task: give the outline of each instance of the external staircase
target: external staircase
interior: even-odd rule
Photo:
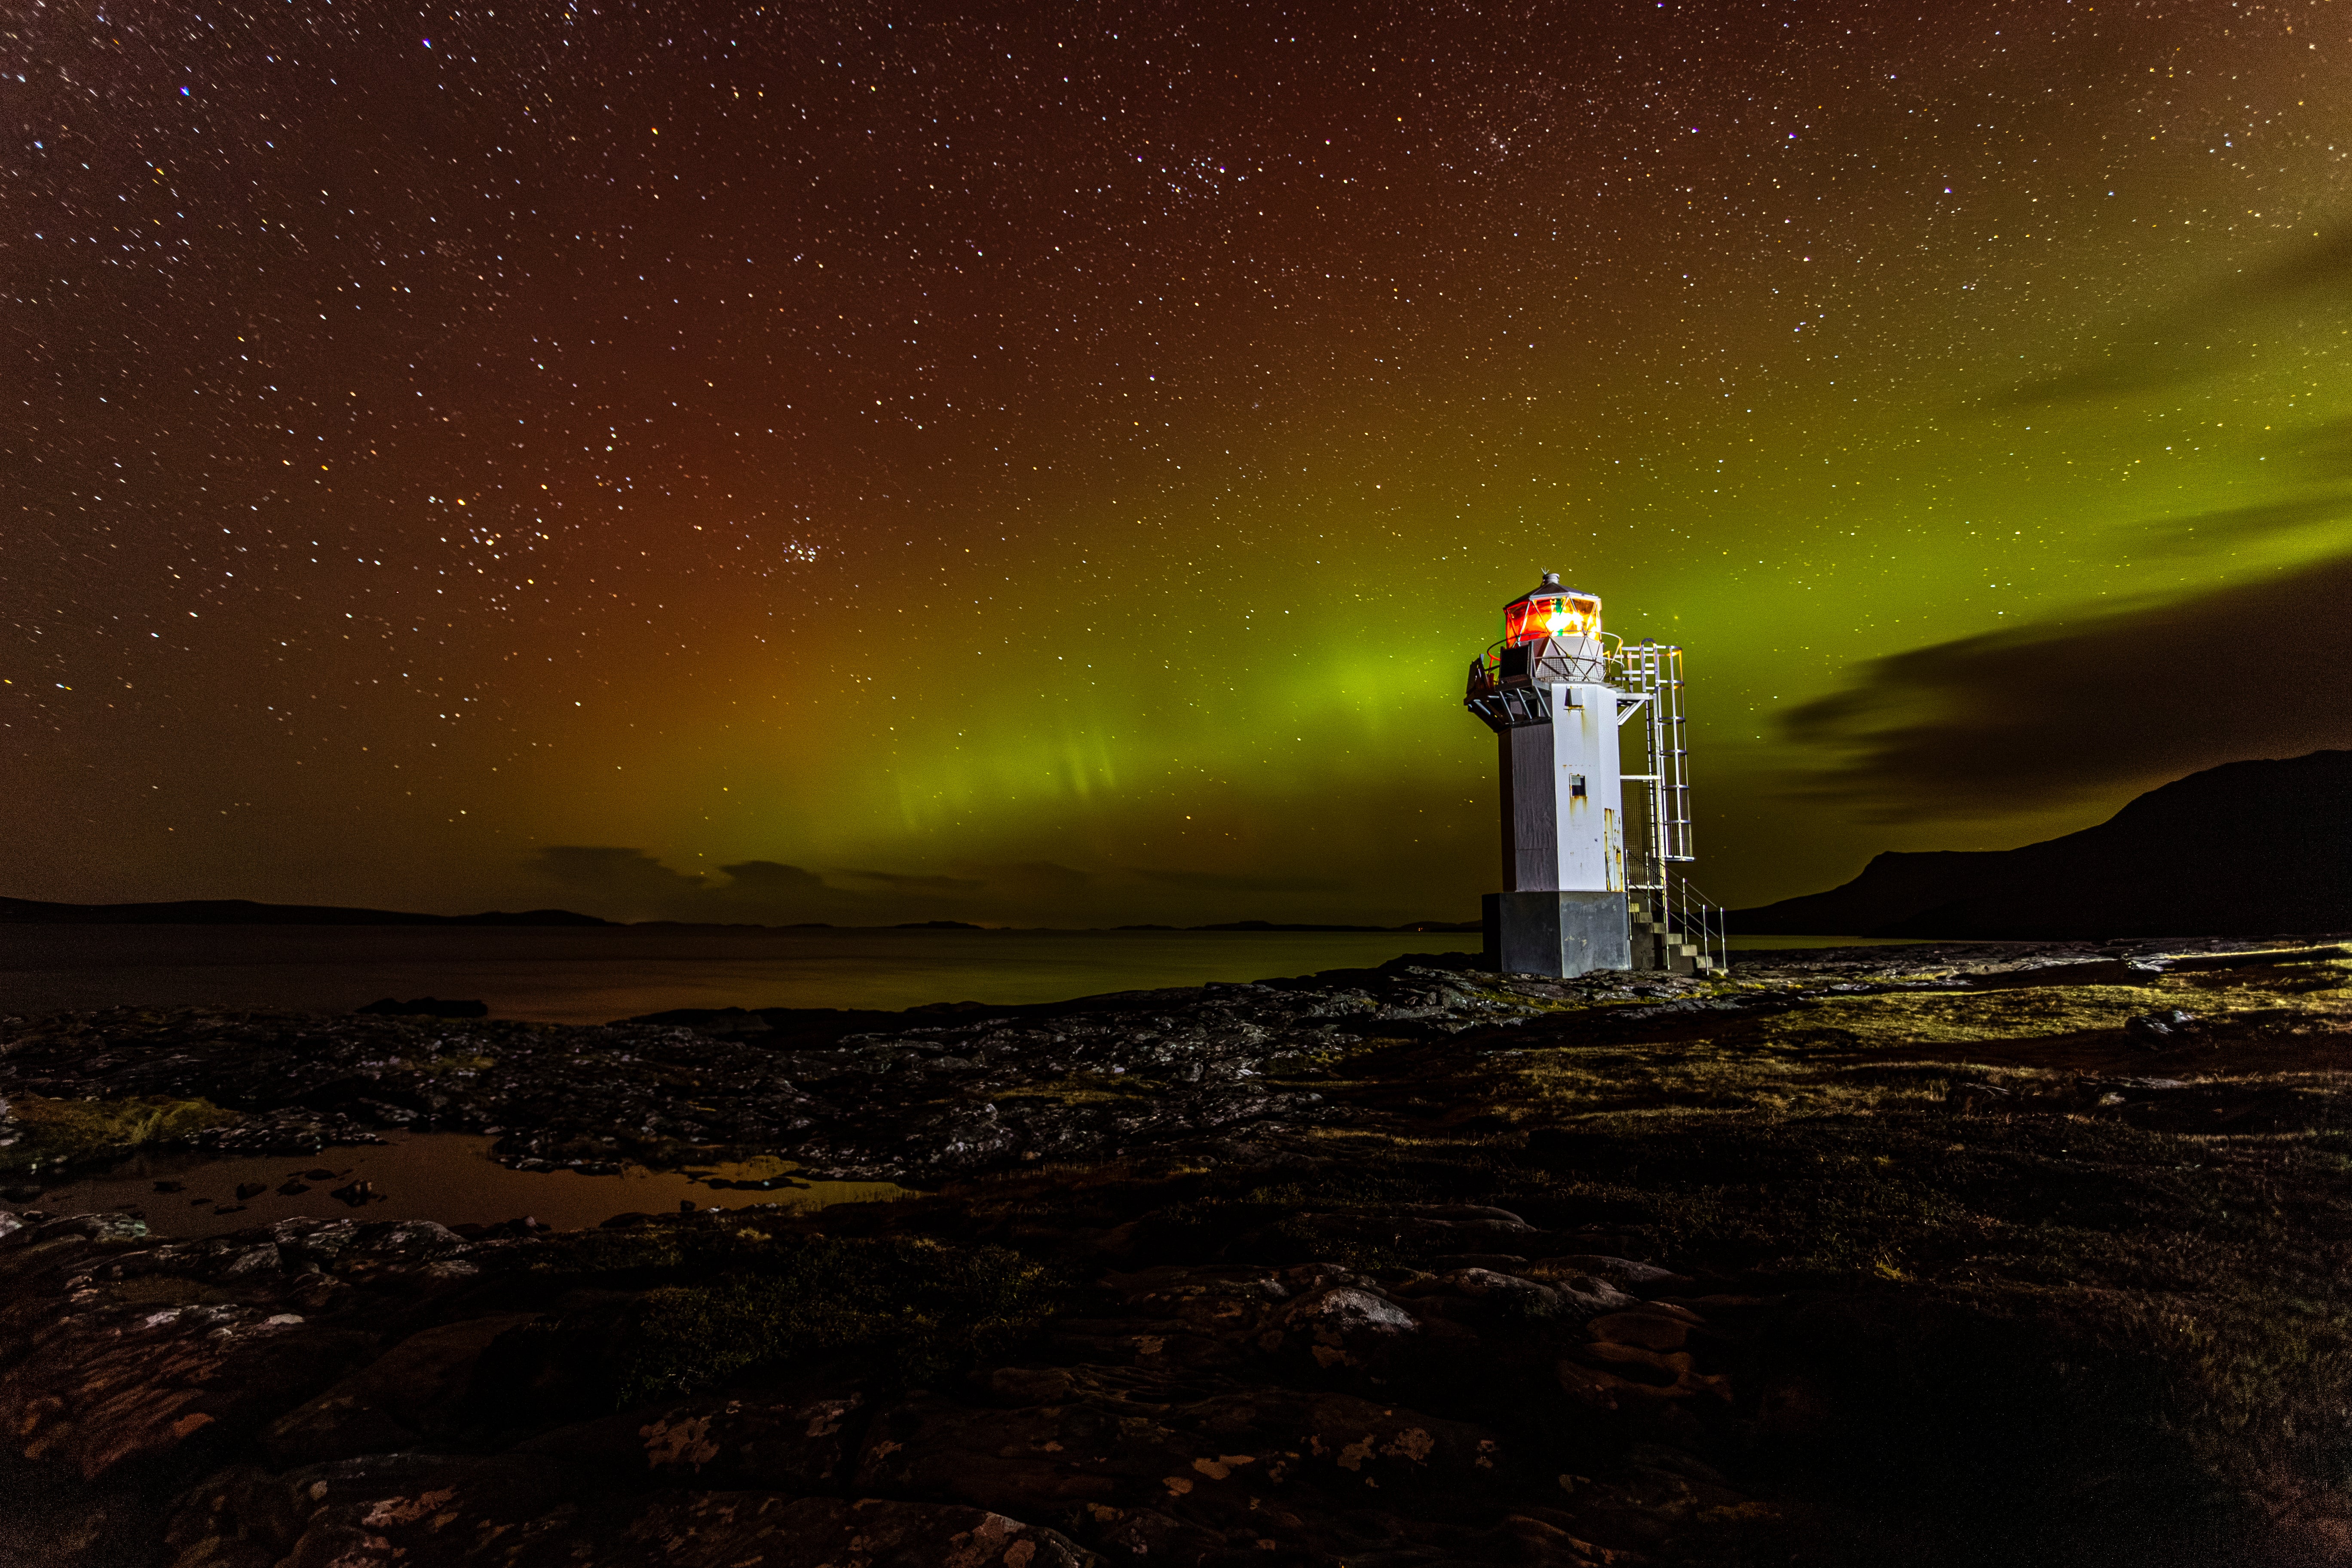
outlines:
[[[1629,923],[1634,969],[1688,974],[1724,973],[1728,966],[1721,910],[1677,880],[1670,889],[1634,890],[1629,894]]]
[[[1676,874],[1676,867],[1695,859],[1681,648],[1644,640],[1612,648],[1615,681],[1625,693],[1621,726],[1631,743],[1626,749],[1629,769],[1622,778],[1641,792],[1627,795],[1627,884],[1631,938],[1634,968],[1691,973],[1727,970],[1723,911]]]

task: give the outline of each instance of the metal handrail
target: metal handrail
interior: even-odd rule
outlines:
[[[1700,969],[1722,973],[1728,965],[1727,932],[1724,909],[1684,879],[1674,876],[1666,867],[1652,867],[1658,879],[1631,884],[1629,892],[1635,895],[1632,912],[1650,925],[1668,945],[1687,948]],[[1675,954],[1660,954],[1671,969]]]
[[[1602,645],[1603,651],[1599,660],[1578,660],[1574,663],[1596,663],[1599,667],[1593,677],[1601,684],[1621,684],[1626,679],[1626,674],[1622,656],[1622,641],[1613,634],[1602,633],[1594,639]],[[1486,685],[1491,689],[1499,684],[1501,654],[1507,647],[1529,645],[1525,641],[1516,644],[1505,637],[1490,645],[1473,663],[1483,671]]]
[[[1668,893],[1665,922],[1669,935],[1694,948],[1700,967],[1723,973],[1728,970],[1727,931],[1724,909],[1684,879],[1675,879]]]

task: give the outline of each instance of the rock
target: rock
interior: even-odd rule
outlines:
[[[375,1190],[372,1181],[354,1181],[332,1191],[329,1195],[351,1207],[362,1207],[375,1197]]]
[[[276,1190],[279,1195],[291,1196],[300,1195],[310,1191],[310,1186],[301,1181],[289,1179],[278,1186]]]
[[[579,1489],[551,1462],[513,1456],[376,1455],[299,1468],[276,1477],[250,1468],[218,1475],[187,1495],[167,1532],[172,1568],[211,1568],[219,1562],[268,1568],[454,1568],[467,1562],[475,1543],[489,1539],[507,1548],[500,1559],[520,1568],[553,1568],[569,1542],[562,1531],[604,1522],[588,1518]],[[604,1563],[644,1560],[605,1555]]]
[[[1976,1080],[1956,1080],[1948,1088],[1945,1102],[1948,1109],[1958,1115],[1970,1116],[2004,1108],[2012,1101],[2011,1090],[1998,1085]]]
[[[1531,1279],[1482,1268],[1464,1268],[1439,1277],[1439,1284],[1466,1297],[1484,1301],[1520,1318],[1550,1316],[1559,1311],[1565,1303],[1561,1290]]]
[[[798,1494],[836,1491],[846,1479],[868,1414],[863,1393],[853,1389],[814,1394],[734,1394],[617,1415],[545,1434],[520,1446],[518,1451],[563,1458],[567,1463],[601,1466],[633,1481],[649,1477],[711,1488],[778,1490]]]
[[[1663,1310],[1645,1310],[1609,1314],[1591,1321],[1584,1326],[1589,1338],[1597,1341],[1640,1347],[1655,1351],[1674,1351],[1683,1349],[1694,1327],[1701,1321],[1695,1313],[1671,1313]]]
[[[1695,1282],[1691,1278],[1654,1265],[1615,1257],[1584,1254],[1542,1258],[1525,1270],[1532,1278],[1547,1279],[1571,1279],[1580,1276],[1598,1279],[1634,1295],[1657,1295],[1692,1286]]]
[[[1521,1255],[1496,1253],[1468,1253],[1438,1257],[1430,1260],[1430,1266],[1441,1273],[1467,1268],[1478,1268],[1509,1273],[1522,1271],[1528,1259]]]
[[[2334,1173],[2298,1158],[2272,1158],[2287,1137],[2341,1129],[2334,1082],[2296,1069],[2254,1082],[2219,1053],[2188,1087],[1989,1059],[2039,1116],[1938,1114],[1922,1098],[1973,1055],[1919,1058],[1908,1018],[1998,1008],[2005,1028],[2072,1026],[2023,983],[1964,994],[1946,956],[1905,956],[1925,1002],[1880,973],[1895,960],[1805,955],[1748,1005],[1596,1017],[1595,1002],[1701,1003],[1759,973],[1586,984],[1372,972],[1048,1008],[864,1017],[856,1029],[746,1014],[724,1037],[646,1023],[601,1029],[192,1010],[0,1020],[0,1092],[94,1100],[217,1092],[243,1118],[210,1147],[368,1135],[405,1117],[494,1131],[510,1165],[588,1173],[624,1158],[705,1169],[731,1152],[782,1153],[810,1172],[904,1177],[935,1191],[820,1211],[752,1201],[549,1235],[544,1227],[295,1217],[201,1238],[145,1236],[133,1216],[0,1215],[0,1558],[47,1568],[699,1568],[852,1562],[1079,1562],[1086,1552],[1209,1568],[1255,1562],[1430,1568],[1487,1563],[1780,1563],[1823,1553],[1807,1521],[1734,1489],[1749,1473],[1816,1501],[1833,1535],[1891,1485],[1987,1562],[1955,1497],[2001,1496],[2005,1530],[2073,1530],[2074,1512],[2148,1556],[2147,1489],[2194,1458],[2173,1430],[2132,1413],[2183,1407],[2291,1435],[2266,1451],[2282,1481],[2326,1496],[2326,1389],[2252,1368],[2219,1332],[2186,1354],[2136,1340],[2126,1353],[2084,1327],[2163,1286],[2199,1312],[2259,1300],[2280,1322],[2323,1337],[2340,1283],[2330,1270]],[[2339,974],[2265,974],[2263,996],[2215,1002],[2265,1069],[2341,1047]],[[1883,1267],[1869,1277],[1821,1273],[1853,1221],[1840,1194],[1866,1187],[1888,1218]],[[1591,1079],[1598,1114],[1525,1136],[1519,1074]],[[1786,1065],[1876,1094],[1869,1115],[1786,1115]],[[72,1500],[54,1551],[26,1552],[21,1498]],[[1712,1076],[1707,1102],[1658,1086],[1658,1063],[1696,1052]],[[934,1313],[919,1301],[948,1259],[991,1256]],[[2064,1049],[2113,1053],[2120,1005],[2100,979],[2098,1023]],[[2118,1506],[2083,1510],[2081,1474],[2114,1474]],[[289,1173],[279,1190],[350,1182],[352,1170]],[[1630,1254],[1685,1259],[1713,1292]],[[2053,1225],[2079,1279],[2049,1266]]]
[[[1406,1309],[1367,1288],[1344,1284],[1311,1291],[1284,1311],[1275,1324],[1258,1336],[1259,1347],[1270,1352],[1288,1348],[1302,1350],[1319,1367],[1384,1368],[1394,1359],[1400,1342],[1421,1333],[1422,1323]]]
[[[282,1271],[282,1258],[278,1247],[270,1243],[241,1250],[219,1273],[217,1278],[225,1282],[246,1279],[257,1275],[276,1276]]]
[[[1317,1091],[1269,1084],[1273,1075],[1309,1063],[1385,1016],[1391,1028],[1460,1029],[1455,1007],[1486,1016],[1499,1005],[1408,967],[1366,973],[1362,982],[1141,993],[1034,1007],[797,1016],[782,1008],[725,1019],[724,1037],[651,1020],[567,1030],[451,1016],[449,1004],[385,998],[366,1014],[324,1017],[208,1009],[113,1010],[73,1019],[0,1020],[0,1090],[37,1082],[41,1095],[92,1100],[166,1094],[237,1108],[240,1120],[192,1136],[194,1146],[228,1152],[324,1149],[329,1144],[382,1141],[374,1128],[433,1121],[502,1131],[495,1157],[519,1168],[610,1170],[625,1159],[655,1163],[789,1152],[806,1169],[861,1179],[961,1174],[1234,1134],[1327,1119],[1334,1110]],[[996,1089],[1022,1082],[1061,1088],[1008,1098]],[[1150,1091],[1103,1094],[1083,1085],[1150,1084]],[[670,1092],[683,1079],[711,1089],[690,1102]],[[1459,1238],[1446,1251],[1496,1251]]]
[[[96,1242],[135,1239],[148,1236],[148,1227],[143,1219],[120,1214],[78,1214],[57,1216],[41,1221],[31,1232],[33,1240],[45,1240],[71,1236]],[[36,1216],[29,1211],[23,1217],[30,1221]]]
[[[1489,1251],[1496,1242],[1516,1242],[1542,1235],[1505,1211],[1454,1205],[1433,1205],[1376,1212],[1309,1211],[1288,1215],[1242,1237],[1234,1245],[1234,1255],[1276,1264],[1297,1264],[1314,1258],[1371,1252],[1430,1258]]]
[[[1699,1371],[1693,1352],[1684,1348],[1697,1320],[1696,1314],[1647,1307],[1598,1318],[1585,1325],[1590,1342],[1573,1350],[1555,1366],[1561,1389],[1579,1402],[1599,1409],[1619,1409],[1645,1401],[1677,1400],[1702,1394],[1727,1403],[1732,1398],[1728,1379]]]
[[[464,1250],[467,1243],[451,1229],[432,1220],[415,1219],[368,1224],[352,1232],[352,1243],[362,1252],[380,1254],[414,1253],[427,1257],[441,1257]]]
[[[172,1568],[215,1568],[223,1563],[278,1568],[475,1568],[488,1542],[503,1568],[1083,1568],[1089,1558],[1061,1534],[981,1509],[942,1503],[785,1497],[775,1493],[701,1491],[653,1499],[602,1495],[543,1457],[396,1455],[306,1467],[275,1479],[251,1471],[225,1472],[190,1494],[169,1527]]]
[[[371,1352],[370,1335],[299,1324],[271,1326],[253,1311],[164,1311],[120,1328],[93,1314],[47,1335],[44,1353],[0,1371],[0,1423],[8,1449],[26,1462],[66,1468],[88,1483],[124,1466],[182,1465],[233,1452],[278,1413],[309,1397]]]
[[[1079,1568],[1094,1560],[1062,1534],[985,1510],[888,1500],[785,1499],[763,1493],[704,1493],[652,1506],[628,1525],[622,1539],[640,1554],[617,1558],[600,1554],[599,1562],[641,1563],[664,1568],[740,1568],[749,1562],[765,1568],[829,1568],[850,1563],[886,1568]]]
[[[262,1436],[261,1448],[273,1463],[283,1466],[395,1451],[454,1431],[466,1421],[472,1374],[483,1351],[501,1333],[533,1320],[536,1314],[507,1312],[425,1329],[396,1342],[374,1361],[274,1422]]]
[[[1329,1529],[1305,1521],[1343,1510],[1444,1498],[1465,1503],[1503,1489],[1511,1474],[1502,1437],[1487,1429],[1343,1394],[1256,1387],[1194,1395],[1179,1382],[1155,1381],[1109,1369],[999,1369],[988,1384],[1000,1395],[1023,1387],[1055,1394],[1056,1403],[1012,1410],[978,1408],[934,1397],[911,1400],[877,1416],[853,1480],[857,1490],[940,1496],[1036,1517],[1078,1516],[1108,1526],[1146,1510],[1213,1538],[1242,1531],[1299,1549]]]
[[[486,1004],[478,1000],[447,1001],[427,996],[403,1002],[387,996],[354,1009],[357,1015],[383,1016],[417,1016],[439,1018],[485,1018],[489,1011]]]
[[[2132,1044],[2144,1049],[2161,1050],[2180,1043],[2181,1037],[2195,1033],[2200,1026],[2199,1016],[2178,1008],[2127,1018],[2124,1026],[2126,1037]]]

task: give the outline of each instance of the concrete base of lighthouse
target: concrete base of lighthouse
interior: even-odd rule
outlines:
[[[1633,963],[1626,894],[1622,891],[1544,891],[1488,894],[1482,900],[1486,956],[1497,971],[1566,978],[1601,969],[1631,969]]]

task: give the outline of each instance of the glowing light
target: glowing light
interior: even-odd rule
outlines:
[[[1597,635],[1601,626],[1601,605],[1597,598],[1575,595],[1539,595],[1515,601],[1505,609],[1504,644],[1514,647],[1541,638]]]

